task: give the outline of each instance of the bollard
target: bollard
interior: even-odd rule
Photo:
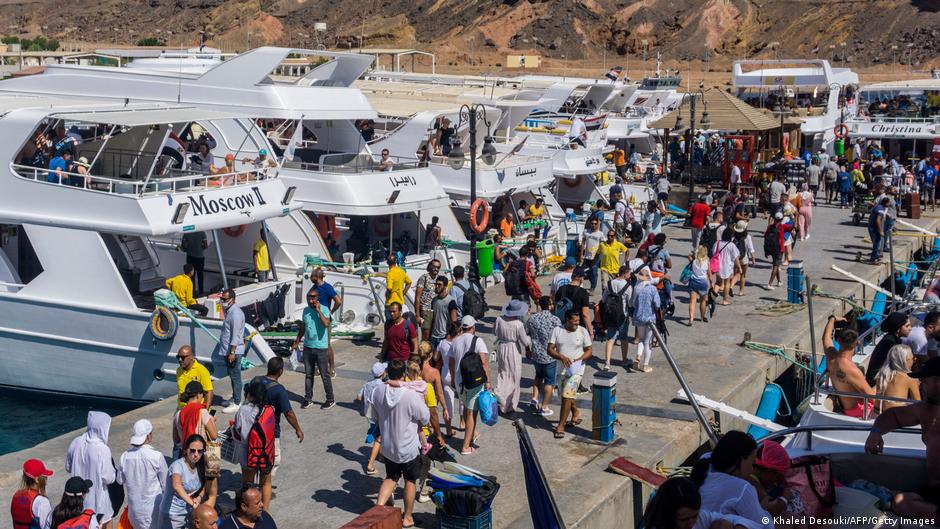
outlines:
[[[794,304],[802,304],[804,301],[804,285],[803,260],[791,260],[787,272],[788,281],[787,288],[787,302]]]
[[[600,371],[595,373],[593,384],[592,419],[592,439],[608,443],[614,441],[614,425],[616,421],[615,399],[616,395],[616,374],[611,371]]]

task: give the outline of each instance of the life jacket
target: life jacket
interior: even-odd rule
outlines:
[[[89,528],[92,517],[95,516],[95,511],[91,509],[85,509],[82,513],[77,516],[59,524],[55,529],[87,529]]]
[[[275,412],[272,406],[266,404],[251,427],[247,442],[247,467],[258,470],[268,470],[273,467],[275,458]]]
[[[179,413],[179,423],[180,439],[184,441],[197,432],[201,416],[201,412],[204,407],[203,403],[188,403]]]
[[[11,513],[14,529],[41,529],[40,521],[32,514],[32,504],[39,495],[38,491],[31,489],[26,489],[15,492],[11,504]]]

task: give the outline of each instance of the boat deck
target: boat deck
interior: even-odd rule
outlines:
[[[650,469],[676,467],[706,441],[690,407],[674,399],[679,386],[659,349],[653,353],[652,374],[625,373],[618,359],[613,364],[618,377],[616,441],[608,446],[591,440],[591,395],[582,395],[577,402],[585,421],[561,441],[552,438],[549,420],[528,412],[517,414],[526,424],[568,528],[633,527],[631,480],[605,471],[609,462],[620,455]],[[382,478],[361,471],[369,452],[363,441],[367,427],[353,398],[369,376],[369,369],[378,350],[378,341],[367,343],[336,341],[337,378],[333,379],[338,405],[330,410],[298,410],[303,390],[303,374],[290,372],[281,379],[290,392],[306,437],[300,445],[285,422],[283,442],[284,460],[275,480],[278,488],[271,512],[281,527],[336,529],[371,507]],[[785,360],[739,347],[748,332],[752,341],[810,348],[807,310],[774,316],[758,314],[758,307],[786,298],[786,288],[764,290],[770,267],[763,259],[749,271],[751,287],[729,307],[720,307],[709,323],[686,327],[687,293],[681,285],[676,292],[678,321],[669,321],[669,344],[693,391],[739,408],[754,410],[766,382],[775,379],[790,366]],[[879,284],[888,269],[855,262],[856,251],[866,251],[866,228],[851,225],[850,211],[821,205],[815,210],[811,240],[797,244],[795,256],[804,259],[805,270],[826,294],[861,297],[860,287],[829,270],[831,263]],[[460,463],[497,475],[502,486],[494,505],[494,528],[531,528],[515,429],[505,417],[494,427],[483,426],[477,454],[459,457]],[[57,473],[49,482],[49,496],[58,502],[65,480],[63,465],[68,444],[77,431],[50,440],[28,450],[0,457],[0,479],[5,497],[9,497],[18,483],[19,468],[26,458],[38,457]],[[175,403],[167,399],[114,418],[109,442],[116,461],[125,448],[133,422],[143,417],[153,420],[156,448],[171,453],[170,422]],[[666,226],[675,271],[682,269],[689,246],[689,231],[680,227]],[[239,474],[236,467],[226,464],[223,471],[220,503],[229,510]],[[830,312],[843,310],[841,301],[817,297],[814,306],[818,334]],[[595,342],[595,360],[589,363],[584,383],[590,388],[594,371],[603,363],[603,343]],[[432,527],[433,505],[417,504],[417,525]],[[897,237],[895,258],[906,259],[912,245],[922,240]],[[495,308],[505,303],[502,286],[488,289],[488,302]],[[480,329],[488,344],[493,344],[491,325],[498,310],[491,310]],[[527,362],[523,369],[523,402],[528,401],[533,367]],[[764,221],[756,218],[750,226],[760,256]],[[935,215],[913,222],[932,230],[939,224]],[[722,431],[743,427],[723,416],[717,421]],[[228,396],[227,380],[217,382],[216,393]],[[322,384],[317,380],[314,401],[323,402]],[[449,444],[459,450],[460,432]],[[223,424],[233,416],[217,415]],[[612,358],[621,357],[617,346]]]

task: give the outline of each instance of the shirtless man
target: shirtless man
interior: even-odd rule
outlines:
[[[836,339],[839,345],[837,350],[833,342],[833,331],[836,321],[845,321],[845,319],[830,315],[823,333],[823,342],[827,363],[827,369],[832,385],[837,391],[857,393],[869,395],[876,395],[875,391],[866,381],[861,369],[852,362],[852,356],[857,344],[858,333],[851,329],[842,329]],[[837,396],[844,415],[860,418],[866,416],[862,398]],[[867,405],[869,414],[874,407],[874,401],[870,400]]]
[[[892,499],[892,511],[901,516],[911,518],[931,518],[936,523],[940,510],[940,419],[940,362],[940,358],[932,358],[925,363],[924,368],[910,376],[921,380],[921,390],[924,401],[887,410],[876,419],[871,429],[865,445],[866,452],[873,454],[881,453],[884,446],[883,436],[897,428],[921,426],[922,430],[921,437],[926,447],[927,485],[916,492],[898,492]]]

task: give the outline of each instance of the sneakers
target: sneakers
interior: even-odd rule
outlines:
[[[309,400],[306,400],[302,403],[301,408],[302,409],[307,409],[311,408],[314,404],[313,402]]]
[[[235,413],[239,409],[239,405],[233,402],[224,407],[221,411],[226,414],[230,414]]]
[[[576,393],[577,395],[581,395],[590,393],[590,390],[584,387],[583,384],[579,384],[579,386]]]
[[[329,409],[335,406],[336,404],[335,400],[330,400],[325,402],[321,405],[321,409]]]
[[[539,410],[536,412],[543,417],[548,417],[552,415],[553,415],[553,410],[549,408],[543,408]]]

